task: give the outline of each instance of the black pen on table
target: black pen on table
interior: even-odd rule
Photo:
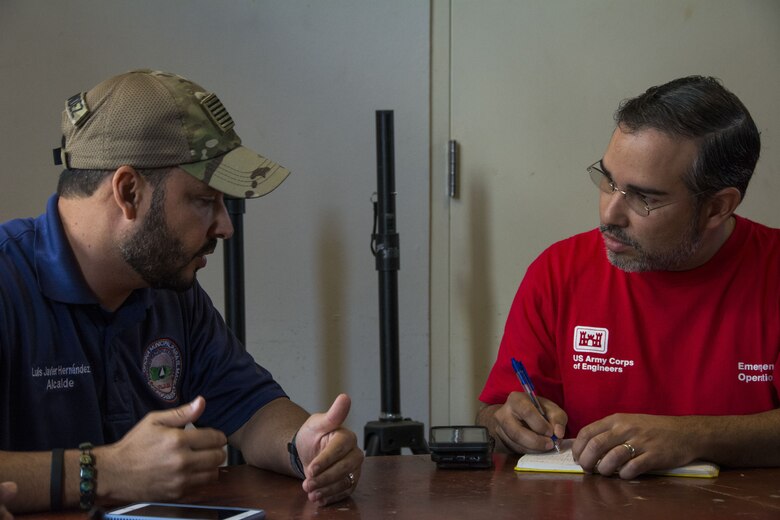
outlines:
[[[528,396],[532,403],[546,421],[550,422],[538,399],[535,392],[534,386],[522,363],[511,357],[512,366],[525,392]],[[560,454],[560,442],[557,436],[553,433],[551,437],[556,451]]]

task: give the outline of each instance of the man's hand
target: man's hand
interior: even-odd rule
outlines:
[[[506,449],[516,453],[541,452],[549,451],[555,447],[551,438],[553,433],[560,439],[564,438],[565,430],[568,418],[565,412],[553,402],[542,397],[538,398],[550,422],[544,419],[524,392],[512,392],[503,405],[492,405],[485,407],[478,412],[477,423],[486,427],[492,436],[498,440]]]
[[[0,520],[13,520],[13,516],[7,509],[5,505],[13,499],[17,492],[17,485],[13,482],[2,482],[0,485]]]
[[[691,417],[679,417],[633,414],[614,414],[588,425],[579,432],[572,449],[575,460],[588,472],[598,473],[609,476],[618,473],[622,479],[631,479],[641,474],[654,470],[683,466],[699,456],[693,451],[697,436],[694,430]]]
[[[340,394],[326,413],[312,414],[299,429],[296,439],[296,446],[303,465],[306,478],[302,488],[307,492],[309,500],[319,505],[323,505],[343,499],[353,492],[358,482],[364,457],[363,452],[357,445],[357,436],[342,425],[348,414],[351,403],[350,398],[345,394]]]
[[[212,428],[184,429],[186,425],[198,419],[205,409],[206,403],[201,396],[189,403],[174,409],[150,413],[117,443],[94,449],[101,483],[97,488],[101,497],[111,501],[162,500],[173,500],[179,498],[191,487],[217,480],[219,466],[225,459],[224,447],[227,441],[223,433]]]

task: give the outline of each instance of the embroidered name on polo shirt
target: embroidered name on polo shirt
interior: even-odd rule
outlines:
[[[46,379],[46,391],[52,391],[67,390],[75,387],[75,380],[73,376],[79,376],[91,373],[91,368],[88,364],[72,365],[35,366],[31,367],[31,377],[36,378],[42,377]]]

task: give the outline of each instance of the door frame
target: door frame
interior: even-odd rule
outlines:
[[[450,205],[451,201],[448,191],[448,144],[451,132],[450,115],[451,111],[450,92],[451,63],[450,59],[451,9],[451,0],[431,0],[431,121],[430,208],[431,214],[430,233],[430,425],[448,425],[452,415],[450,365],[451,356],[450,325]]]

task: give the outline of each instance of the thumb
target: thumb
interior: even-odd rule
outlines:
[[[311,426],[312,429],[322,433],[326,433],[334,430],[340,427],[345,420],[349,412],[351,404],[351,400],[347,394],[340,394],[334,401],[328,411],[323,414],[319,414],[312,416],[313,422]]]
[[[14,482],[2,482],[0,485],[0,505],[8,502],[13,499],[17,492],[17,484]]]
[[[189,423],[195,422],[201,415],[205,409],[205,399],[199,395],[191,402],[176,408],[155,413],[155,418],[154,422],[159,425],[180,428],[184,427]]]
[[[325,415],[327,421],[329,422],[333,429],[340,427],[347,417],[351,406],[351,400],[347,394],[339,394]]]

